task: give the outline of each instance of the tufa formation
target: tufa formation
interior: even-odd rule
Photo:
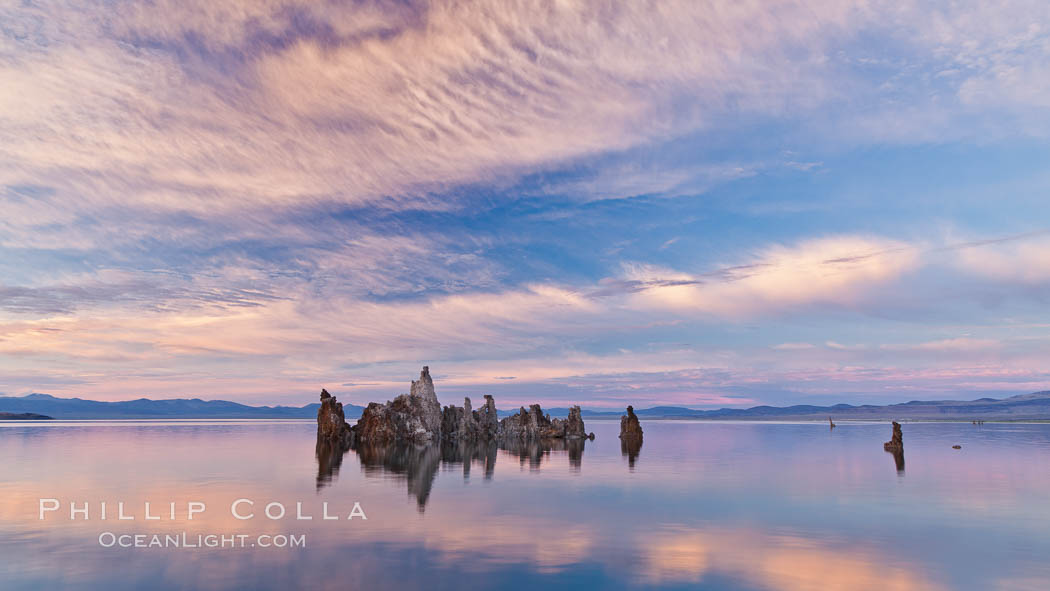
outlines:
[[[622,439],[642,439],[643,433],[638,417],[634,412],[633,406],[628,405],[626,410],[628,414],[621,416],[620,424],[620,433],[619,437]]]
[[[619,437],[621,441],[621,449],[622,455],[628,458],[629,468],[633,470],[642,445],[643,437],[643,432],[638,417],[634,412],[633,405],[626,408],[628,414],[621,416]]]
[[[341,404],[325,390],[321,391],[321,406],[318,411],[318,446],[324,445],[345,450],[361,444],[376,445],[397,442],[424,443],[491,441],[503,440],[524,441],[546,439],[594,439],[594,434],[586,432],[579,405],[571,407],[566,419],[552,418],[543,412],[540,405],[531,405],[527,412],[523,406],[518,413],[499,421],[493,396],[484,395],[485,404],[474,411],[470,399],[465,397],[463,407],[450,405],[443,408],[437,398],[428,366],[424,366],[418,380],[412,381],[410,392],[385,403],[370,402],[355,425],[351,427],[346,423]]]
[[[442,411],[434,390],[433,382],[429,374],[429,367],[423,366],[419,380],[412,381],[409,394],[403,394],[383,404],[372,402],[364,409],[360,418],[352,429],[354,443],[361,442],[375,444],[397,441],[423,443],[441,440]]]
[[[884,449],[889,452],[902,452],[903,450],[902,432],[900,424],[893,420],[892,425],[893,430],[891,440],[885,443],[884,444]]]
[[[346,423],[342,404],[323,388],[320,397],[320,405],[317,416],[317,433],[318,445],[324,443],[336,448],[349,449],[352,436],[351,427]]]
[[[904,475],[905,464],[903,448],[902,430],[900,424],[895,421],[892,423],[893,431],[891,441],[884,443],[884,450],[893,455],[898,474]]]
[[[551,419],[549,415],[543,413],[540,405],[532,404],[527,412],[522,406],[518,413],[510,416],[500,421],[498,434],[501,439],[506,440],[565,439],[581,439],[585,438],[594,439],[594,433],[586,434],[579,405],[571,407],[565,420],[557,418]]]

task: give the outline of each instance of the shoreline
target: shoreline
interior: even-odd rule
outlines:
[[[114,426],[126,426],[160,424],[180,424],[191,426],[196,423],[211,425],[230,424],[315,424],[316,420],[301,418],[124,418],[105,419],[34,419],[0,420],[0,425],[61,426],[85,426],[110,424]],[[817,419],[779,419],[751,419],[685,418],[645,418],[643,422],[709,423],[732,424],[809,424],[827,426],[827,418]],[[856,419],[831,417],[835,420],[836,426],[844,424],[883,424],[893,422],[915,424],[927,423],[932,424],[970,424],[975,419],[934,419],[920,418],[912,419],[888,418]],[[979,419],[985,424],[1050,424],[1050,419]],[[615,423],[620,419],[609,417],[587,417],[588,421]],[[347,423],[354,423],[359,419],[347,419]]]

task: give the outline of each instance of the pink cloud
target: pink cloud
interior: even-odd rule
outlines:
[[[957,254],[956,265],[966,272],[997,281],[1030,285],[1044,285],[1050,283],[1050,240],[1041,236],[1027,239],[983,245],[979,248],[968,248],[960,249]]]
[[[789,246],[774,245],[765,247],[753,258],[735,263],[713,277],[700,276],[647,265],[630,265],[624,270],[627,278],[653,287],[640,291],[632,297],[632,305],[642,308],[655,309],[663,308],[685,313],[691,312],[738,318],[756,316],[816,304],[830,304],[850,307],[863,304],[872,288],[888,284],[920,266],[920,251],[914,246],[885,239],[856,236],[836,236],[810,240]]]
[[[1003,344],[993,339],[979,339],[961,337],[911,344],[887,344],[881,345],[881,349],[904,351],[935,351],[958,352],[986,351],[1000,348]]]
[[[790,342],[788,343],[782,343],[771,347],[775,350],[790,351],[797,351],[808,350],[816,348],[813,344],[809,343],[795,342]]]

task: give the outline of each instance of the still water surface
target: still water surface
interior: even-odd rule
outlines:
[[[281,421],[62,422],[0,425],[0,589],[428,589],[625,588],[799,590],[1050,590],[1050,424],[904,424],[904,466],[881,448],[890,435],[889,424],[798,424],[647,421],[641,450],[622,450],[616,422],[592,420],[586,424],[598,437],[581,445],[522,448],[391,448],[316,457],[313,422]],[[306,548],[103,548],[98,541],[101,533],[181,535],[305,535]],[[230,504],[241,497],[254,501],[255,518],[241,521],[230,515]],[[359,502],[368,520],[322,520],[322,502],[342,518]],[[90,502],[90,520],[69,521],[68,502]],[[59,498],[62,508],[38,520],[39,498]],[[280,502],[288,512],[283,520],[269,520],[261,513],[269,502]],[[188,521],[185,508],[191,500],[206,503],[207,511]],[[116,521],[112,508],[120,500],[136,521]],[[143,520],[143,502],[150,501],[161,520]],[[101,500],[111,508],[107,521],[97,519]],[[312,520],[295,520],[297,501]],[[169,516],[169,502],[177,503],[176,520]]]

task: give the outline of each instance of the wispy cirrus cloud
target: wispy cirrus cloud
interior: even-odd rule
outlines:
[[[19,91],[3,95],[5,165],[0,184],[43,183],[62,195],[80,193],[82,208],[116,205],[214,213],[330,200],[345,203],[412,200],[418,206],[443,206],[428,202],[424,193],[461,183],[495,179],[504,173],[679,134],[700,125],[729,99],[760,111],[782,109],[786,103],[813,100],[813,84],[804,91],[797,75],[810,65],[788,57],[788,50],[814,51],[806,45],[821,28],[843,24],[849,9],[822,10],[823,20],[813,21],[805,4],[786,4],[778,14],[744,5],[713,12],[685,3],[652,10],[640,6],[550,5],[491,6],[438,2],[393,11],[379,4],[357,3],[349,8],[313,3],[132,3],[113,10],[101,5],[8,6],[4,16],[13,25],[5,40],[0,82]],[[738,36],[756,25],[784,34]],[[689,95],[695,106],[682,110],[673,103]],[[740,61],[749,62],[747,76],[740,76]]]
[[[466,183],[491,182],[588,156],[674,138],[711,126],[728,112],[767,118],[836,104],[832,118],[865,120],[847,107],[855,94],[872,92],[882,121],[896,117],[899,136],[927,137],[930,125],[900,126],[903,85],[879,79],[878,50],[856,40],[871,34],[920,61],[891,68],[938,80],[937,93],[951,102],[920,102],[916,116],[950,121],[969,114],[977,96],[1004,108],[1019,104],[1039,109],[1038,92],[1021,87],[1042,77],[1021,75],[1046,59],[1046,33],[1019,14],[1047,16],[1041,4],[1020,2],[1017,10],[982,8],[975,12],[923,4],[785,1],[770,5],[669,2],[653,6],[585,3],[465,4],[439,1],[390,7],[384,3],[220,2],[10,4],[5,7],[0,84],[15,91],[1,95],[0,184],[49,186],[53,196],[36,196],[36,215],[24,211],[19,218],[70,224],[74,215],[104,215],[108,206],[216,214],[330,202],[354,204],[383,202],[387,207],[449,207],[427,195]],[[672,189],[710,165],[693,163],[665,171],[661,182],[651,173],[610,190],[578,186],[574,193],[620,195]],[[974,87],[1016,88],[1006,103]],[[931,77],[954,68],[960,75]]]

